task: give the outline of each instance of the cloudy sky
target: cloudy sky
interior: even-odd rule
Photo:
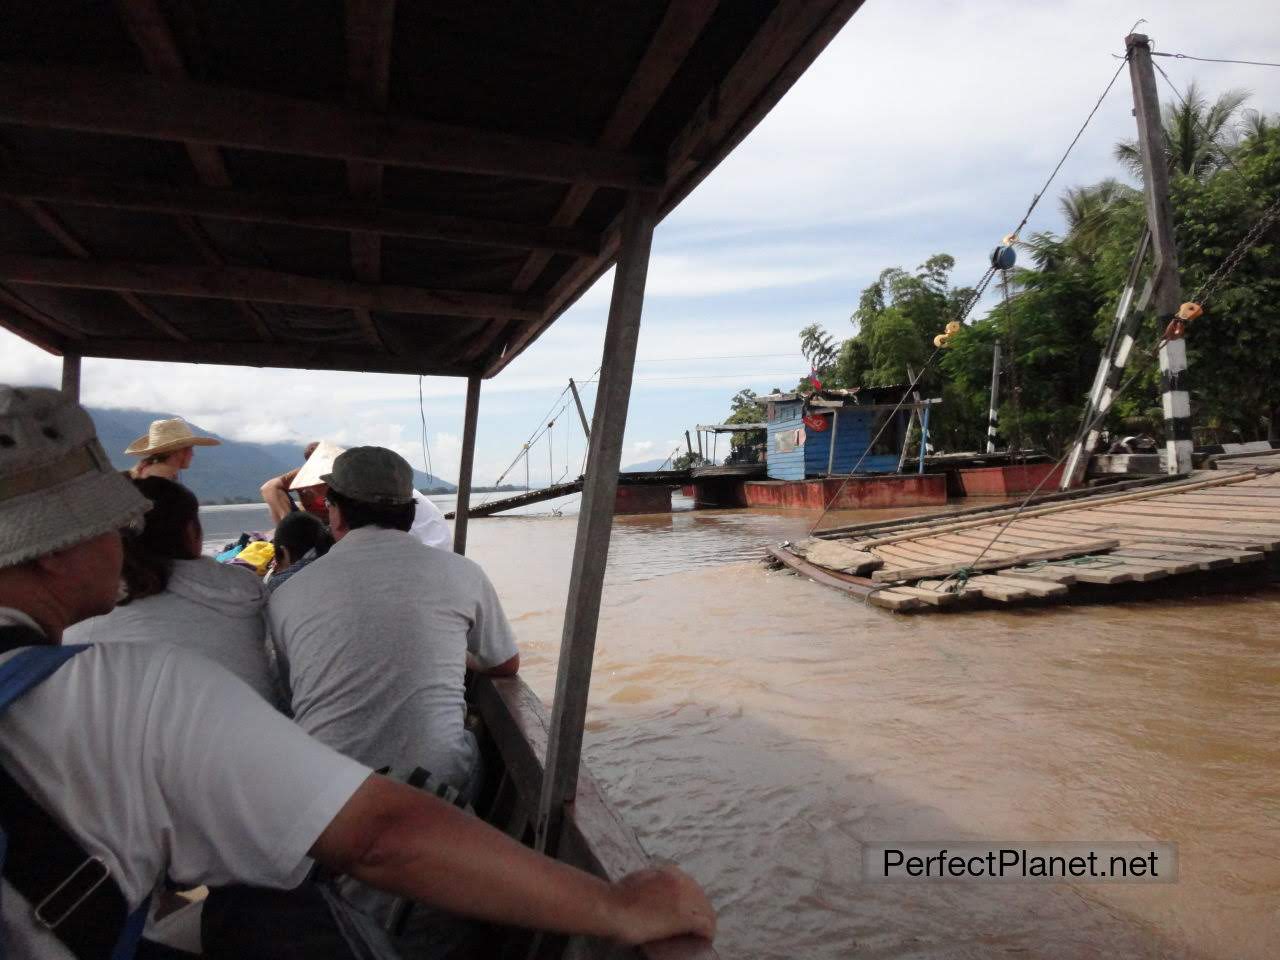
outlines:
[[[736,389],[788,386],[805,371],[795,334],[814,321],[843,338],[859,292],[886,266],[914,267],[936,251],[955,255],[957,283],[979,279],[988,250],[1014,226],[1117,66],[1123,37],[1139,16],[1158,50],[1212,57],[1280,61],[1280,19],[1273,0],[1131,2],[1115,0],[998,3],[993,0],[870,0],[768,118],[657,231],[623,463],[666,456],[688,426],[721,420]],[[234,438],[262,441],[318,439],[391,445],[422,466],[417,378],[409,377],[86,360],[83,393],[89,405],[167,409]],[[607,275],[524,355],[483,388],[475,482],[491,483],[507,466],[571,376],[586,380],[599,365],[611,275]],[[1127,77],[1122,75],[1027,229],[1057,229],[1060,189],[1120,173],[1109,155],[1115,140],[1134,137]],[[1236,86],[1252,90],[1254,106],[1280,113],[1280,70],[1165,59],[1158,60],[1181,89],[1194,77],[1211,95]],[[436,474],[456,478],[464,389],[462,381],[434,378],[423,381],[430,453]],[[0,330],[0,381],[54,384],[60,362]],[[552,459],[543,444],[531,459],[535,484],[580,463],[582,440],[569,409],[556,421]]]

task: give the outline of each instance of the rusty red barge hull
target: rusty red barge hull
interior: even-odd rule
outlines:
[[[911,506],[939,506],[947,503],[947,489],[946,474],[922,474],[823,478],[800,481],[765,480],[744,482],[742,493],[747,506],[811,509],[875,509]]]
[[[1056,491],[1063,467],[1050,463],[1036,463],[959,469],[958,476],[962,497],[1003,497],[1029,493],[1038,488],[1046,493]]]

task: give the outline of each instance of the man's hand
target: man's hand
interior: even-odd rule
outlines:
[[[713,939],[716,928],[715,910],[695,880],[673,865],[666,865],[642,870],[629,875],[611,886],[610,893],[614,906],[617,925],[616,938],[630,944],[639,944],[685,934]]]

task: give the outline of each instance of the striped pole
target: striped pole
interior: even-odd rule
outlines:
[[[1150,245],[1151,234],[1147,230],[1141,239],[1117,306],[1114,322],[1107,346],[1103,352],[1085,408],[1080,429],[1060,481],[1060,489],[1065,490],[1083,481],[1090,457],[1097,448],[1103,423],[1121,383],[1123,372],[1132,351],[1138,314],[1134,307],[1134,297],[1139,276]],[[1144,290],[1143,301],[1148,298]]]
[[[998,341],[993,347],[992,377],[991,382],[986,452],[993,455],[996,451],[998,440],[998,399],[1000,376],[1000,361],[1001,351]]]
[[[1192,441],[1190,404],[1186,384],[1187,361],[1185,340],[1180,336],[1162,341],[1159,350],[1159,359],[1162,400],[1166,442],[1166,473],[1173,475],[1190,473],[1192,465]]]

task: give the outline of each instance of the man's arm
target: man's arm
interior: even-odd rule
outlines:
[[[643,943],[686,933],[711,938],[715,931],[715,912],[696,882],[672,865],[638,872],[612,884],[530,850],[490,826],[431,795],[374,774],[359,787],[314,843],[309,854],[326,866],[375,887],[461,914],[504,925],[613,938],[629,943]]]
[[[509,677],[518,674],[520,662],[520,657],[518,652],[509,659],[490,668],[484,667],[469,651],[466,656],[467,669],[476,674],[497,677]]]
[[[296,469],[265,482],[260,488],[260,492],[264,501],[270,510],[273,524],[277,524],[294,508],[288,493],[288,488],[298,473]]]

